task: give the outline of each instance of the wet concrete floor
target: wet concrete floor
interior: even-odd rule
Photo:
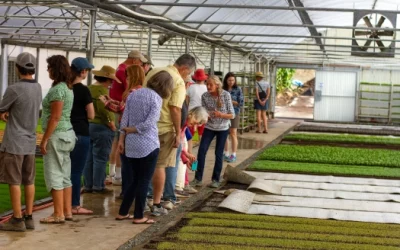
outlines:
[[[34,212],[34,217],[36,229],[33,231],[28,231],[24,233],[12,232],[0,232],[0,249],[5,249],[9,250],[20,249],[28,250],[33,249],[65,250],[76,249],[95,250],[108,249],[116,249],[127,241],[147,228],[149,225],[132,225],[131,220],[122,221],[115,221],[121,201],[116,198],[120,191],[120,187],[107,186],[114,189],[114,193],[109,195],[91,194],[82,194],[82,206],[94,211],[94,215],[88,216],[75,216],[73,222],[68,222],[62,225],[44,225],[39,223],[40,218],[51,215],[53,207]],[[237,155],[237,162],[230,165],[236,166],[244,161],[256,152],[278,137],[297,123],[296,121],[278,120],[273,120],[269,125],[269,134],[258,134],[253,131],[239,135],[239,149]],[[211,177],[214,164],[214,145],[211,145],[206,160],[206,167],[203,179],[204,184],[209,184],[211,181]],[[190,181],[195,177],[193,171],[190,175]],[[195,154],[198,149],[194,149]]]

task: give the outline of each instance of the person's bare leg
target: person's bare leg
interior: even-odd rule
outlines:
[[[72,214],[72,187],[68,187],[70,188],[65,188],[63,191],[63,200],[64,198],[63,207],[64,215],[67,216],[71,216]]]
[[[165,168],[156,168],[152,179],[153,189],[153,203],[156,204],[160,204],[164,186],[165,184],[165,176],[166,178]]]
[[[262,115],[264,126],[264,131],[268,131],[268,127],[267,120],[266,111],[264,111],[263,113],[262,111]]]
[[[64,209],[63,207],[64,203],[64,199],[63,194],[64,196],[64,190],[56,190],[52,189],[51,193],[53,200],[54,212],[54,216],[57,217],[64,217]]]
[[[117,159],[118,158],[117,155],[118,140],[115,138],[114,138],[112,146],[111,151],[109,158],[109,166],[110,166],[109,170],[109,174],[112,178],[115,174],[115,170]]]
[[[259,110],[256,110],[257,118],[257,129],[258,127],[257,131],[261,132],[261,112],[263,111]]]
[[[238,146],[237,130],[236,128],[232,128],[230,129],[231,141],[232,155],[236,156],[236,154]]]
[[[15,218],[22,218],[21,203],[21,190],[19,185],[9,185],[9,188],[11,201],[13,212]]]
[[[32,185],[28,185],[24,186],[25,200],[26,209],[25,212],[26,215],[32,215],[33,211],[33,206],[35,194],[35,187],[32,183]]]

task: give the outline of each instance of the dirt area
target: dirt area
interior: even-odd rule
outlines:
[[[314,91],[315,87],[315,71],[313,70],[309,70],[297,69],[295,74],[292,79],[299,80],[304,83],[303,87],[292,90],[289,90],[284,93],[281,93],[277,94],[276,102],[276,106],[287,106],[291,104],[295,98],[303,95],[308,96],[313,96]]]

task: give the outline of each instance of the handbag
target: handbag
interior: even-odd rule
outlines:
[[[267,98],[267,94],[262,88],[258,82],[257,83],[258,87],[263,91],[259,92],[259,96],[260,100],[266,99]]]

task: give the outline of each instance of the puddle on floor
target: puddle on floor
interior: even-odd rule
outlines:
[[[255,140],[250,139],[238,138],[238,149],[260,149],[264,147],[265,143],[265,141],[261,141]]]

